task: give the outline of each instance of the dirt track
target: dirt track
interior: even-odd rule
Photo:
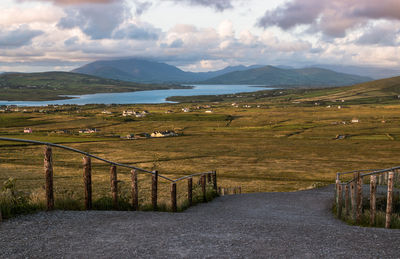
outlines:
[[[313,258],[317,257],[374,258],[400,258],[400,230],[391,230],[348,226],[334,218],[330,212],[333,186],[321,189],[289,193],[262,193],[220,197],[210,203],[198,205],[183,213],[173,214],[169,213],[96,211],[86,212],[58,211],[19,217],[0,224],[0,258],[44,257],[53,258],[133,258],[204,258],[208,257],[223,258],[255,258],[278,257]]]

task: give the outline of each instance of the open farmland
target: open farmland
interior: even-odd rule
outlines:
[[[388,104],[349,104],[345,101],[323,105],[312,102],[285,101],[284,95],[293,93],[284,93],[278,96],[257,100],[236,97],[233,101],[150,105],[110,106],[98,105],[47,107],[38,112],[35,108],[28,108],[24,111],[0,113],[0,133],[2,137],[20,138],[59,143],[114,161],[157,171],[172,178],[203,171],[217,170],[219,187],[242,186],[242,192],[294,191],[332,183],[336,172],[362,168],[383,168],[398,165],[397,155],[400,148],[400,101],[392,101]],[[11,177],[17,178],[17,188],[26,191],[43,190],[43,146],[38,146],[1,142],[0,163],[0,183]],[[82,172],[82,156],[55,148],[54,153],[55,187],[56,195],[68,195],[82,200],[83,195]],[[94,196],[101,197],[109,193],[109,166],[94,161],[93,172]],[[149,133],[164,130],[173,130],[179,133],[179,137],[149,138],[130,140],[119,138],[128,134]],[[151,176],[141,175],[138,180],[143,204],[149,201]],[[120,170],[121,190],[127,194],[130,187],[129,170]],[[142,118],[120,116],[123,110],[146,110],[151,113]],[[168,200],[169,184],[161,185],[160,193]],[[77,131],[88,128],[98,128],[98,133],[82,134]],[[22,133],[26,126],[34,131],[30,134]],[[186,185],[178,185],[183,196]],[[191,112],[183,112],[182,108],[188,108]],[[104,109],[111,113],[103,114]]]

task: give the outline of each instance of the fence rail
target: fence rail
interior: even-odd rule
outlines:
[[[138,203],[138,171],[152,175],[151,197],[153,210],[157,210],[158,188],[158,177],[171,182],[171,207],[173,212],[177,212],[177,196],[176,183],[188,179],[188,184],[187,193],[189,207],[193,204],[193,177],[200,176],[200,182],[202,189],[202,198],[203,202],[207,202],[206,189],[207,182],[213,185],[213,190],[217,193],[217,175],[216,171],[213,171],[198,173],[181,177],[177,179],[172,179],[166,176],[162,175],[157,171],[151,171],[141,168],[108,160],[83,151],[62,145],[47,142],[10,138],[0,137],[0,141],[20,142],[45,146],[44,153],[44,159],[45,183],[47,210],[54,210],[53,170],[52,147],[59,148],[84,155],[83,161],[85,202],[85,209],[88,210],[92,209],[92,173],[91,158],[110,164],[110,170],[111,192],[113,203],[113,208],[118,210],[118,188],[117,167],[127,168],[131,169],[131,174],[132,186],[131,190],[132,194],[132,209],[137,210],[139,206]],[[2,219],[0,209],[0,222]]]
[[[351,216],[352,220],[358,224],[361,220],[363,213],[363,184],[369,180],[370,221],[370,225],[374,226],[376,223],[376,211],[377,185],[387,185],[386,202],[385,228],[391,228],[391,220],[393,208],[393,190],[395,184],[400,184],[400,166],[397,167],[395,167],[384,169],[378,169],[358,170],[347,172],[338,172],[336,178],[335,198],[337,211],[336,212],[339,219],[343,217],[343,208],[344,206],[346,216]],[[352,175],[352,179],[341,179],[348,175]]]

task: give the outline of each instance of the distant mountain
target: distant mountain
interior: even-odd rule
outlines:
[[[237,71],[222,75],[202,82],[206,84],[241,84],[287,86],[332,86],[351,85],[372,80],[372,78],[348,74],[340,73],[325,69],[317,68],[289,69],[284,69],[271,66],[266,66],[242,71]]]
[[[328,69],[336,72],[343,73],[347,73],[361,76],[365,76],[370,77],[376,79],[381,79],[393,77],[400,76],[400,68],[396,69],[390,68],[377,67],[367,66],[355,66],[337,65],[317,64],[319,65],[315,65],[312,67],[316,67]]]
[[[261,67],[257,65],[248,67],[244,66],[230,66],[217,71],[193,73],[195,72],[186,72],[174,66],[163,63],[141,59],[133,58],[131,59],[110,60],[100,61],[96,61],[83,66],[72,71],[72,72],[96,76],[106,78],[133,82],[148,83],[168,83],[172,82],[177,83],[189,83],[206,80],[215,77],[235,71],[241,71],[249,69]]]

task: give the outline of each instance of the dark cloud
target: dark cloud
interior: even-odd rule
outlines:
[[[172,42],[173,43],[168,44],[166,43],[162,43],[160,46],[163,48],[179,48],[183,47],[184,43],[181,39],[177,39]]]
[[[398,38],[400,34],[400,32],[399,28],[395,28],[390,24],[384,24],[382,25],[378,25],[370,28],[366,31],[364,33],[361,37],[360,36],[356,42],[357,43],[363,45],[371,45],[390,46],[394,46],[398,45]]]
[[[147,1],[143,2],[137,1],[135,1],[135,9],[136,7],[135,11],[136,15],[140,15],[139,16],[149,9],[152,5],[152,3]]]
[[[20,27],[14,30],[4,31],[0,30],[0,47],[5,48],[15,48],[31,44],[32,39],[44,33],[43,31],[37,30],[32,30],[27,26],[20,26]]]
[[[349,29],[364,25],[370,20],[377,20],[381,19],[392,20],[400,20],[400,1],[396,0],[382,0],[378,1],[368,0],[332,0],[328,1],[314,0],[293,0],[282,5],[271,11],[267,11],[263,17],[259,19],[258,24],[261,27],[277,26],[283,29],[290,29],[300,25],[309,25],[313,32],[320,31],[329,36],[334,37],[344,37]]]
[[[113,34],[113,38],[116,39],[126,39],[145,40],[157,40],[161,31],[155,28],[150,26],[146,26],[140,27],[134,24],[129,24],[129,25],[123,28],[118,30]]]
[[[72,37],[64,41],[64,45],[68,47],[68,46],[72,46],[76,44],[78,41],[79,43],[79,38],[77,36],[73,36],[75,37]]]
[[[219,11],[223,11],[226,9],[228,9],[233,8],[232,3],[233,0],[170,0],[177,3],[183,3],[192,5],[196,5],[208,7],[211,7]]]
[[[110,38],[114,30],[120,26],[125,20],[130,17],[128,10],[123,2],[110,4],[101,4],[93,5],[85,4],[77,6],[73,6],[65,8],[66,16],[61,19],[57,25],[60,29],[70,29],[78,27],[87,35],[94,39],[99,39]]]

